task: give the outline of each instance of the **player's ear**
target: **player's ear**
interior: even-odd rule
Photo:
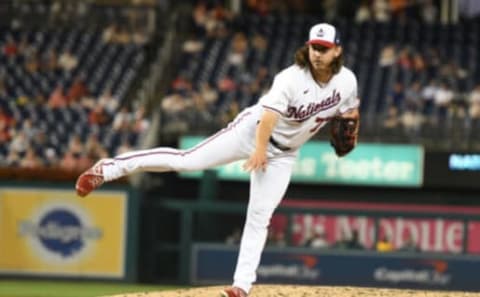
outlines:
[[[343,50],[344,49],[340,46],[336,46],[335,49],[335,58],[337,58],[342,54]]]

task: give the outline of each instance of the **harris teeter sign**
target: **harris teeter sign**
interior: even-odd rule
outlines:
[[[424,152],[422,146],[412,145],[405,145],[375,144],[361,143],[349,154],[341,159],[336,156],[332,147],[327,142],[317,141],[310,141],[301,147],[292,177],[292,182],[315,183],[344,184],[380,186],[420,187],[423,183],[423,170]],[[220,179],[231,180],[248,180],[249,176],[242,168],[243,161],[239,161],[216,168]],[[188,149],[201,142],[205,138],[185,136],[181,140],[180,149]],[[198,178],[202,175],[200,171],[180,173],[185,177]]]

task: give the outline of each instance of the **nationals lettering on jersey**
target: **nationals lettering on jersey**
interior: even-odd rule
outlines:
[[[273,131],[272,135],[275,140],[283,145],[294,148],[297,148],[307,141],[334,116],[347,112],[359,107],[359,100],[357,94],[357,80],[353,72],[346,67],[342,67],[340,71],[332,77],[328,83],[324,84],[320,84],[315,81],[308,68],[301,68],[297,65],[292,65],[276,75],[273,83],[268,93],[261,97],[258,104],[262,108],[268,109],[279,113],[280,117]]]
[[[287,106],[287,111],[286,118],[293,118],[300,122],[304,121],[310,117],[322,111],[330,108],[336,105],[340,102],[341,98],[339,93],[334,89],[331,96],[319,102],[313,102],[309,103],[306,108],[303,104],[299,107],[293,106]]]

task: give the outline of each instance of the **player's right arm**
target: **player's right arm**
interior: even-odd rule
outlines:
[[[273,130],[277,123],[279,116],[277,112],[265,109],[260,119],[256,129],[255,149],[243,166],[244,170],[249,171],[254,171],[260,169],[265,171],[267,163],[267,151],[269,140],[273,131]]]

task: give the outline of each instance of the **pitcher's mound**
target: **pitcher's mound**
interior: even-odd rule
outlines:
[[[337,297],[480,297],[480,293],[443,291],[431,291],[409,290],[350,287],[303,286],[289,285],[255,285],[250,293],[249,297]],[[219,297],[219,291],[225,287],[202,287],[170,291],[142,293],[134,293],[117,295],[111,297]]]

